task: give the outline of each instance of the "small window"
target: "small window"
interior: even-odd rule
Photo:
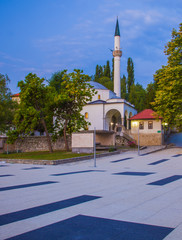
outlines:
[[[153,121],[148,121],[148,129],[153,129]]]
[[[88,112],[85,112],[85,119],[88,119]]]
[[[98,100],[102,99],[101,98],[100,93],[98,96]]]
[[[144,122],[142,121],[143,122],[139,122],[139,129],[144,129]]]

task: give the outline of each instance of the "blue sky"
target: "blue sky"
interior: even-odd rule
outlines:
[[[85,74],[94,75],[96,64],[104,65],[107,60],[112,61],[112,55],[109,49],[113,49],[115,25],[117,16],[119,20],[121,39],[121,46],[123,53],[121,60],[121,75],[126,74],[127,62],[128,56],[133,59],[135,70],[135,81],[146,87],[148,83],[153,82],[153,73],[167,63],[167,58],[164,53],[164,47],[171,38],[172,28],[179,29],[179,25],[182,20],[182,0],[0,0],[0,7],[1,11],[0,18],[0,74],[8,74],[11,81],[9,86],[13,94],[19,92],[17,85],[18,81],[24,80],[25,76],[30,72],[36,73],[39,77],[43,77],[49,79],[54,72],[65,69],[72,72],[74,68],[82,69]]]

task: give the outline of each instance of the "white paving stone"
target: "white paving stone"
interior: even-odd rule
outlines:
[[[162,186],[148,185],[146,184],[175,175],[182,175],[182,157],[171,157],[179,153],[180,149],[175,148],[160,151],[144,156],[138,156],[137,151],[133,151],[97,159],[97,166],[95,169],[93,159],[85,161],[54,166],[25,164],[12,164],[0,163],[2,165],[9,165],[6,167],[0,167],[0,175],[9,174],[15,176],[3,177],[0,178],[0,188],[5,187],[39,182],[52,181],[59,182],[51,184],[33,187],[23,188],[0,192],[0,215],[18,211],[83,195],[101,196],[101,198],[38,216],[11,223],[0,227],[0,239],[4,239],[54,223],[80,214],[91,216],[148,224],[167,227],[172,227],[176,229],[164,239],[169,240],[182,240],[182,179],[170,183]],[[143,176],[116,175],[112,173],[126,172],[124,171],[137,172],[153,172],[154,174]],[[57,174],[73,172],[95,170],[97,171],[87,172],[57,176],[52,176],[52,174]],[[148,164],[162,159],[169,159],[168,161],[155,165],[148,165]],[[110,162],[121,159],[131,157],[132,159],[114,163]],[[22,170],[30,167],[42,167],[42,169]],[[98,172],[102,170],[106,172]]]

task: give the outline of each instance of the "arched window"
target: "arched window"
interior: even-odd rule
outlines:
[[[88,119],[88,112],[85,112],[85,119]]]

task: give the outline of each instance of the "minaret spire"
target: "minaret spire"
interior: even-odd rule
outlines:
[[[120,36],[120,32],[119,27],[118,16],[117,19],[115,31],[115,36]]]
[[[122,55],[122,51],[120,49],[120,34],[118,18],[117,18],[115,31],[114,42],[114,49],[113,53],[114,61],[114,91],[118,97],[121,97],[121,88],[120,71],[120,59]]]

